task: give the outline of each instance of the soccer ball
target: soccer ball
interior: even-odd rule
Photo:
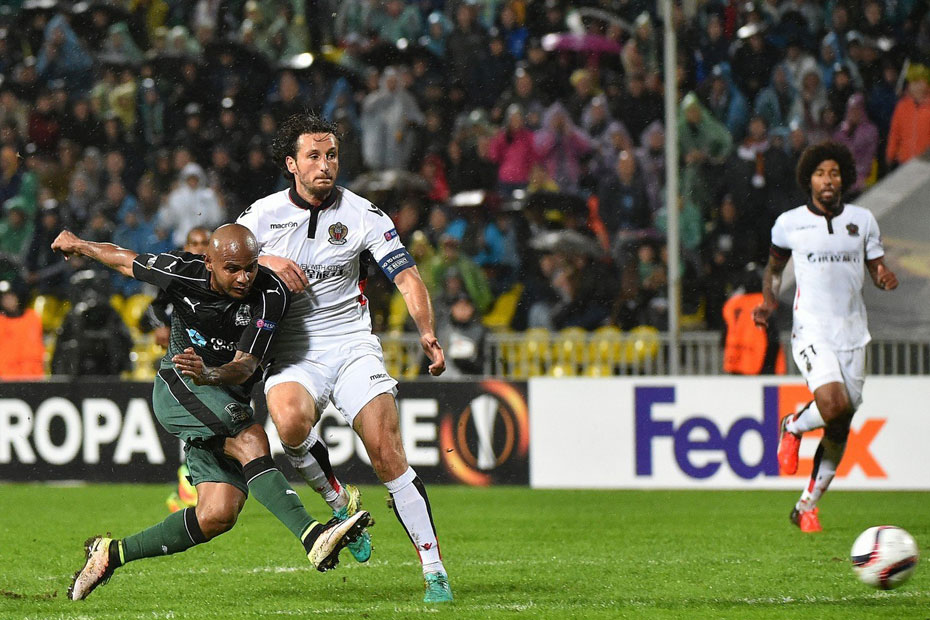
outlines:
[[[859,579],[867,585],[884,590],[896,588],[908,580],[914,571],[918,561],[918,547],[913,537],[906,530],[893,526],[873,526],[861,533],[855,541],[851,550],[851,559],[854,571]]]

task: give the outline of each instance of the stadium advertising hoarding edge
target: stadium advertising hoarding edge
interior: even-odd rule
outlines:
[[[530,465],[530,484],[542,488],[612,488],[797,489],[811,474],[814,452],[823,431],[807,432],[802,441],[799,471],[793,476],[780,476],[776,459],[779,418],[804,406],[812,397],[799,378],[717,377],[701,378],[532,379],[529,386],[532,446]],[[840,489],[929,489],[930,454],[924,447],[930,432],[930,417],[922,405],[930,401],[930,379],[917,377],[871,377],[865,381],[864,402],[853,420],[846,451],[833,486]]]
[[[0,383],[0,481],[51,481],[76,480],[126,482],[167,482],[173,480],[181,455],[180,443],[161,428],[151,410],[151,383],[81,381],[73,383]],[[488,380],[477,382],[414,382],[399,384],[398,407],[407,458],[426,483],[462,483],[475,485],[528,484],[529,422],[525,384]],[[318,430],[329,446],[331,461],[343,480],[366,483],[377,482],[362,444],[332,405],[323,412]],[[257,389],[256,417],[265,424],[278,465],[290,476],[296,475],[283,457],[277,435]]]

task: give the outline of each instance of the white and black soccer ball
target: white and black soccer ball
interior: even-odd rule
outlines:
[[[895,588],[906,582],[914,571],[918,562],[918,547],[913,537],[906,531],[898,527],[885,525],[870,527],[859,535],[851,548],[851,558],[853,569],[860,580],[867,585],[886,590]]]

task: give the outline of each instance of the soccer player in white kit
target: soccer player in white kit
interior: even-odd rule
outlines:
[[[817,503],[830,484],[843,455],[852,417],[861,403],[865,371],[865,347],[870,340],[862,292],[865,268],[878,288],[889,291],[898,287],[897,277],[884,264],[884,252],[876,219],[869,210],[842,202],[842,187],[855,181],[856,173],[852,155],[846,147],[832,141],[807,147],[797,165],[797,182],[811,194],[808,203],[779,215],[773,227],[770,256],[764,275],[763,288],[764,301],[753,310],[754,323],[763,328],[778,305],[777,296],[783,271],[789,258],[793,257],[797,285],[793,308],[792,349],[794,359],[815,398],[798,413],[785,416],[780,425],[778,459],[781,472],[790,475],[797,471],[800,440],[804,432],[824,427],[824,435],[816,451],[811,478],[791,513],[790,520],[804,532],[821,532]]]
[[[435,336],[433,313],[430,298],[413,260],[400,241],[391,218],[367,200],[335,184],[339,162],[335,126],[308,113],[294,115],[282,124],[273,143],[274,157],[291,178],[291,187],[256,201],[240,215],[237,222],[249,228],[263,245],[260,263],[274,270],[295,294],[287,319],[281,323],[264,384],[269,411],[291,463],[333,509],[336,516],[345,519],[359,509],[358,490],[340,485],[331,469],[326,446],[312,429],[330,400],[364,443],[375,472],[391,494],[395,512],[419,555],[426,584],[425,602],[452,601],[452,593],[442,561],[426,489],[408,462],[402,445],[395,399],[397,383],[386,371],[379,339],[373,335],[363,281],[359,277],[363,262],[370,257],[399,288],[420,333],[420,343],[430,361],[429,372],[436,377],[445,370],[444,354]],[[370,538],[363,547],[349,545],[356,560],[365,561],[370,554]]]

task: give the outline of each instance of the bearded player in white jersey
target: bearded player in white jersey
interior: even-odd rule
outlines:
[[[797,472],[800,441],[803,433],[823,427],[824,433],[815,455],[811,478],[789,517],[803,532],[821,532],[817,503],[832,481],[843,455],[852,418],[861,403],[865,372],[865,347],[870,340],[862,291],[866,269],[877,287],[888,292],[898,287],[897,277],[884,264],[884,252],[876,219],[867,209],[842,202],[842,189],[856,180],[856,172],[852,155],[845,146],[831,141],[808,147],[802,154],[797,167],[797,182],[811,194],[808,203],[779,215],[773,227],[770,257],[764,274],[763,289],[764,301],[752,311],[755,324],[764,328],[778,304],[777,297],[783,271],[789,258],[793,258],[797,286],[793,307],[792,349],[794,359],[815,399],[798,413],[785,416],[780,425],[778,459],[781,473],[791,475]]]
[[[364,289],[365,262],[372,259],[401,292],[420,333],[420,344],[430,361],[429,372],[436,377],[445,370],[444,353],[435,336],[433,312],[429,295],[413,260],[400,241],[391,219],[367,200],[335,184],[339,166],[339,146],[335,126],[309,113],[293,115],[281,125],[273,143],[274,158],[292,180],[289,188],[254,202],[237,220],[252,231],[263,247],[259,262],[275,271],[295,294],[287,320],[281,323],[264,385],[269,411],[291,463],[332,508],[337,518],[349,518],[361,505],[356,488],[341,485],[332,471],[325,444],[312,429],[330,400],[362,439],[374,470],[391,495],[395,512],[419,555],[426,585],[425,602],[451,602],[452,593],[441,557],[426,489],[408,463],[401,440],[395,397],[397,383],[386,371],[379,339],[373,335]],[[368,535],[349,547],[356,560],[366,561],[372,552]]]

